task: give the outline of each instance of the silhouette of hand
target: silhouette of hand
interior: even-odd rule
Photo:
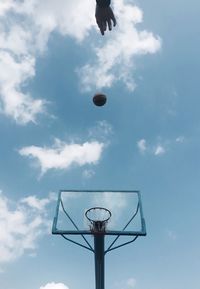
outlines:
[[[97,4],[96,6],[96,11],[95,15],[96,19],[96,22],[99,28],[102,35],[103,35],[107,28],[110,30],[112,30],[112,25],[115,26],[116,26],[116,20],[113,12],[110,6],[108,7],[99,7]]]

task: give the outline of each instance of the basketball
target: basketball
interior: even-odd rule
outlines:
[[[107,100],[106,95],[99,93],[98,93],[94,95],[93,99],[93,103],[97,106],[101,106],[105,105],[105,104]]]

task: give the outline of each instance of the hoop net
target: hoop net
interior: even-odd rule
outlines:
[[[106,226],[111,217],[111,213],[108,209],[101,207],[92,207],[85,212],[85,215],[88,221],[89,221],[90,231],[93,233],[104,233],[106,229]]]

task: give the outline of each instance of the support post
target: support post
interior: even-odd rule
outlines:
[[[95,263],[95,275],[96,289],[104,289],[104,285],[105,281],[104,272],[105,268],[104,267],[104,236],[105,238],[104,234],[94,234],[94,245]]]

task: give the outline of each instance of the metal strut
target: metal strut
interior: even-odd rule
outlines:
[[[130,241],[126,242],[120,245],[113,247],[113,246],[121,235],[120,232],[118,235],[113,241],[110,245],[105,252],[105,254],[108,252],[123,246],[133,242],[137,239],[138,236],[135,237],[134,235],[134,238]],[[136,210],[132,217],[130,219],[124,227],[123,226],[122,232],[125,231],[125,230],[135,217],[137,214],[139,210],[139,202],[138,202]]]
[[[87,240],[83,234],[80,234],[81,236],[89,247],[88,249],[88,247],[83,245],[68,238],[63,235],[65,234],[62,234],[62,238],[63,237],[67,240],[72,242],[73,243],[85,248],[90,250],[93,251],[94,251],[94,250],[91,245]],[[78,231],[80,231],[78,227],[69,215],[65,209],[64,206],[62,199],[60,199],[60,201],[63,211],[68,218],[76,229]]]

